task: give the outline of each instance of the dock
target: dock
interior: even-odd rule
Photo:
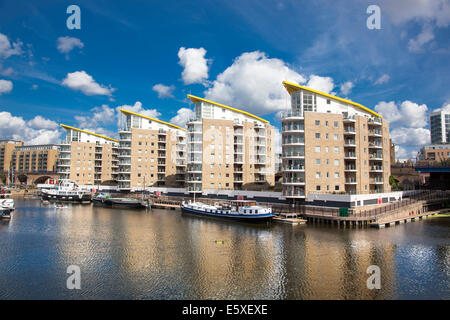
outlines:
[[[280,213],[280,214],[272,218],[272,220],[273,222],[289,224],[294,225],[301,225],[306,223],[308,221],[307,220],[299,218],[297,214],[293,213]]]
[[[448,209],[443,209],[443,210],[424,212],[420,214],[412,215],[399,218],[396,218],[378,221],[369,224],[370,227],[379,228],[383,228],[396,225],[405,223],[412,222],[428,218],[428,217],[448,212]]]
[[[151,203],[151,208],[163,209],[167,209],[174,210],[178,208],[180,208],[180,203],[175,201],[155,201]]]

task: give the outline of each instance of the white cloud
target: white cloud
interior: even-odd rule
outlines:
[[[421,33],[418,34],[416,38],[413,38],[409,40],[408,45],[408,50],[411,52],[420,52],[423,50],[423,46],[427,43],[434,39],[434,36],[432,28],[429,24],[425,24],[422,29]]]
[[[402,102],[400,106],[400,112],[402,116],[402,122],[403,124],[413,128],[420,128],[426,126],[428,121],[427,112],[428,108],[425,104],[419,105],[416,103],[407,100]]]
[[[214,101],[245,109],[247,111],[259,114],[265,114],[287,109],[288,94],[282,84],[283,80],[299,83],[305,82],[305,78],[301,75],[288,67],[282,60],[274,58],[268,58],[264,52],[257,51],[242,54],[234,60],[233,64],[220,74],[216,78],[211,87],[204,92],[205,97]]]
[[[280,153],[282,153],[282,135],[279,129],[280,128],[274,127],[274,150],[275,154]]]
[[[184,127],[185,127],[187,122],[191,119],[194,118],[194,111],[190,109],[186,108],[182,108],[177,111],[177,115],[172,118],[171,118],[170,122],[179,126]]]
[[[68,53],[76,47],[80,48],[80,49],[84,47],[83,41],[82,43],[81,40],[77,38],[66,36],[64,37],[59,37],[57,40],[57,48],[59,52],[66,54]]]
[[[0,34],[0,58],[5,58],[5,59],[13,55],[20,55],[23,53],[22,48],[21,48],[23,44],[22,42],[18,40],[18,41],[11,44],[7,36],[1,33]]]
[[[173,98],[173,92],[175,88],[175,86],[171,85],[172,86],[168,86],[161,84],[157,84],[152,87],[152,88],[154,91],[158,93],[158,98]]]
[[[54,121],[48,119],[42,118],[44,117],[37,115],[39,116],[37,116],[31,120],[30,119],[27,123],[30,127],[38,129],[54,129],[58,128],[58,124]]]
[[[11,92],[13,88],[13,84],[12,82],[8,80],[4,80],[0,79],[0,95]]]
[[[426,126],[428,120],[427,116],[427,112],[428,108],[425,104],[419,105],[416,103],[406,100],[401,103],[398,107],[394,101],[387,102],[381,101],[375,106],[375,110],[381,114],[382,114],[385,119],[390,122],[397,122],[402,125],[407,127],[414,128],[420,128]]]
[[[350,81],[348,81],[340,85],[340,91],[345,95],[351,94],[350,93],[351,91],[354,86],[354,84]]]
[[[381,4],[384,11],[389,16],[391,21],[395,24],[400,24],[415,20],[434,21],[438,27],[447,27],[450,23],[450,0],[394,0],[396,1],[388,0],[383,0]]]
[[[11,75],[15,72],[13,68],[9,67],[5,69],[3,67],[1,63],[0,66],[0,75],[5,76],[7,77]]]
[[[103,105],[100,107],[95,107],[90,110],[90,116],[75,116],[75,118],[78,122],[79,126],[85,129],[97,129],[99,126],[114,123],[116,119],[116,110],[113,108],[111,108],[107,105]]]
[[[200,83],[204,84],[208,78],[208,61],[205,57],[207,51],[203,48],[187,48],[181,47],[178,52],[179,63],[184,69],[182,73],[182,79],[185,85],[196,83]]]
[[[58,143],[61,132],[57,128],[53,129],[45,128],[34,128],[29,124],[34,122],[33,127],[40,121],[35,120],[38,118],[45,121],[40,124],[46,127],[51,121],[38,116],[33,119],[34,120],[26,121],[21,117],[17,117],[8,112],[4,111],[0,113],[0,136],[17,140],[24,140],[25,144],[51,144]]]
[[[105,95],[110,96],[115,89],[98,84],[93,78],[93,77],[88,74],[84,71],[77,71],[72,73],[68,73],[65,79],[63,80],[62,84],[74,90],[80,91],[89,96],[92,95]]]
[[[421,146],[430,142],[430,130],[423,128],[413,128],[402,127],[391,130],[390,136],[395,144],[410,146]]]
[[[330,77],[324,77],[316,75],[311,75],[307,84],[306,85],[307,87],[330,94],[331,92],[334,88],[334,82],[332,78]]]
[[[440,108],[435,109],[430,112],[439,112],[441,111],[450,112],[450,103],[446,103],[448,102],[444,103],[442,107]]]
[[[379,78],[375,81],[375,83],[376,85],[381,84],[387,83],[390,80],[390,76],[388,74],[384,74]]]
[[[397,106],[394,101],[387,102],[383,101],[380,101],[374,108],[375,110],[383,116],[383,118],[389,122],[393,122],[397,121],[402,118]]]

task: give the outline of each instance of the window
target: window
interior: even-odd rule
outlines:
[[[320,126],[320,120],[315,120],[315,124],[316,126]]]
[[[336,120],[334,123],[334,127],[337,128],[338,128],[338,123]]]
[[[316,139],[320,139],[320,133],[316,133],[315,136]]]
[[[339,189],[339,185],[336,185],[335,187],[335,191],[339,191],[340,187]]]
[[[340,177],[339,172],[335,172],[334,176],[335,178],[339,178]]]
[[[321,177],[321,173],[320,172],[316,172],[316,178],[320,178]]]
[[[329,148],[327,147],[325,147],[325,151],[328,153],[329,152]]]
[[[339,147],[334,147],[334,151],[335,153],[339,153]]]
[[[334,134],[334,140],[338,140],[339,135],[338,134]]]
[[[327,99],[327,104],[330,104],[331,103],[330,99]]]
[[[315,148],[315,152],[320,152],[321,150],[320,146],[316,146]]]
[[[328,127],[328,121],[325,121],[325,126]]]
[[[334,163],[335,166],[339,166],[339,161],[340,160],[336,159],[335,158]]]
[[[316,187],[316,191],[320,191],[321,189],[320,185],[317,185]]]
[[[326,140],[328,140],[329,136],[327,132],[325,136]]]
[[[210,176],[212,178],[214,178],[214,173],[211,173]]]
[[[320,165],[321,161],[320,159],[316,159],[316,165]]]

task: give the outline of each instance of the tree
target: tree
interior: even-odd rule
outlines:
[[[6,175],[4,173],[0,173],[0,180],[4,185],[6,182]]]
[[[392,189],[395,189],[393,190],[400,188],[400,186],[399,182],[395,177],[391,175],[389,178],[389,183]]]

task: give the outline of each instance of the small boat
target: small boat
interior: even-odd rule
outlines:
[[[92,199],[94,206],[100,206],[114,208],[121,208],[140,209],[148,207],[148,203],[137,199],[129,198],[112,198],[106,194],[99,194]]]
[[[226,220],[230,220],[250,222],[266,222],[271,221],[274,216],[270,207],[265,207],[257,206],[255,201],[245,201],[239,200],[237,201],[231,201],[231,205],[221,205],[217,204],[213,205],[209,205],[199,202],[182,202],[181,209],[183,214],[191,214],[199,216],[221,218]]]
[[[7,220],[11,219],[11,211],[10,209],[0,208],[0,219],[4,219]]]
[[[15,209],[15,204],[14,199],[8,198],[4,198],[6,199],[0,199],[0,209],[6,209],[12,211]]]
[[[48,205],[51,203],[47,200],[43,200],[41,201],[42,205]]]
[[[62,204],[56,204],[55,203],[54,208],[59,209],[64,209],[68,208],[68,207]]]
[[[86,203],[90,203],[91,199],[91,192],[86,190],[82,190],[75,182],[68,180],[61,180],[57,188],[55,189],[45,189],[41,190],[42,200],[54,201],[61,202]]]

